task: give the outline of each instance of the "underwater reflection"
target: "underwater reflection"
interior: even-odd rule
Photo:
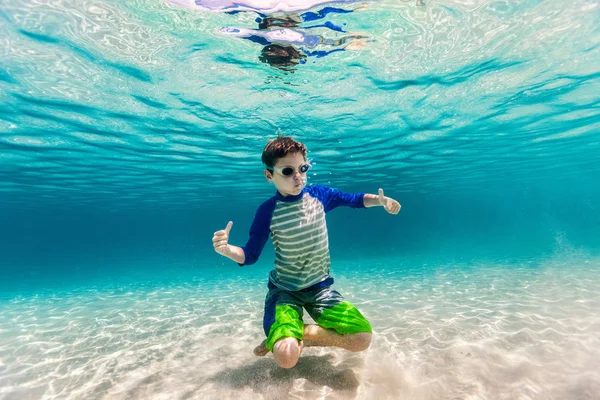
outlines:
[[[256,29],[237,27],[224,27],[218,32],[224,35],[236,37],[254,42],[263,46],[259,56],[259,61],[285,71],[293,72],[295,66],[306,63],[308,57],[321,58],[336,52],[362,49],[366,44],[366,35],[348,33],[343,26],[337,25],[330,21],[321,21],[331,14],[346,14],[366,9],[368,5],[364,4],[360,6],[350,9],[327,7],[315,12],[293,13],[277,15],[267,15],[257,12],[258,16],[255,21],[258,25]],[[334,32],[335,38],[326,37],[325,32]],[[341,32],[344,36],[338,36]]]

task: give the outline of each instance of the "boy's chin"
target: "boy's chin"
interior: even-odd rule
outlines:
[[[299,187],[295,187],[287,191],[291,195],[297,195],[301,193],[304,187],[305,186],[301,186]]]

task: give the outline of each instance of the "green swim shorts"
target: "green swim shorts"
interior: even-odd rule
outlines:
[[[289,291],[278,288],[269,281],[269,291],[266,297],[263,327],[267,337],[266,346],[271,352],[275,343],[282,338],[291,337],[302,340],[304,331],[303,314],[304,308],[318,325],[327,329],[332,329],[341,334],[350,334],[362,332],[372,332],[370,324],[355,306],[344,300],[340,293],[330,287],[334,278],[329,278],[324,281],[305,289],[297,291]]]

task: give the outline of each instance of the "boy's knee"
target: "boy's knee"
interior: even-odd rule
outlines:
[[[353,339],[348,349],[349,350],[354,352],[358,352],[363,351],[368,349],[371,343],[372,334],[368,332],[361,332],[353,335]]]
[[[295,366],[298,361],[300,354],[300,346],[298,341],[296,338],[289,337],[283,338],[276,342],[273,348],[274,359],[278,365],[282,368],[291,368]]]
[[[279,367],[286,369],[292,368],[297,364],[299,357],[291,355],[286,355],[284,356],[275,356],[275,360]]]

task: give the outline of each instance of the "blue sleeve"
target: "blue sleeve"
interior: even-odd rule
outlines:
[[[352,194],[339,191],[325,186],[316,185],[312,185],[307,188],[310,195],[319,199],[323,205],[326,213],[339,206],[347,206],[353,208],[365,208],[363,200],[364,196],[364,193],[360,193]]]
[[[249,238],[246,244],[242,247],[245,256],[245,260],[243,264],[238,264],[241,266],[254,264],[258,259],[270,235],[270,225],[276,201],[274,197],[265,202],[258,208],[249,232]]]
[[[321,58],[329,55],[335,52],[344,51],[346,51],[342,48],[339,48],[328,51],[326,50],[314,50],[316,51],[307,50],[303,48],[302,50],[308,57],[314,56],[317,58]]]
[[[338,8],[330,7],[326,7],[321,10],[316,12],[306,12],[300,15],[303,21],[306,22],[318,20],[324,18],[331,13],[338,13],[342,14],[349,13],[353,12],[355,10],[350,10]]]
[[[246,39],[264,46],[271,44],[272,43],[265,38],[260,36],[254,35],[250,36],[241,38]]]
[[[322,24],[317,25],[313,25],[304,27],[306,29],[308,29],[321,28],[321,27],[330,29],[334,31],[345,33],[347,32],[340,26],[338,26],[333,23],[329,21],[327,21]]]

